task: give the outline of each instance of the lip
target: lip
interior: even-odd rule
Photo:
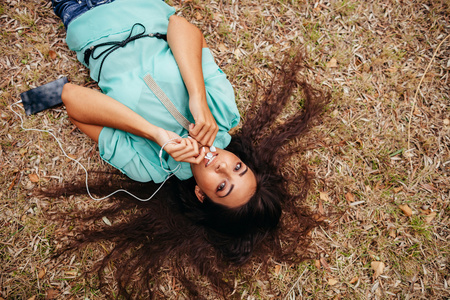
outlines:
[[[205,167],[208,167],[214,164],[216,160],[216,158],[218,155],[218,153],[215,153],[215,154],[211,160],[208,160],[205,156]]]

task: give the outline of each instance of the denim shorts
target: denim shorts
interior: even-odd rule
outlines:
[[[70,22],[77,17],[81,15],[87,11],[95,7],[103,4],[107,4],[112,2],[115,0],[52,0],[52,4],[54,9],[55,14],[62,20],[66,29]]]

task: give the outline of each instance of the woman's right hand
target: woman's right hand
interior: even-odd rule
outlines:
[[[199,164],[203,160],[205,155],[205,151],[200,149],[197,141],[191,137],[183,138],[171,131],[167,130],[161,129],[160,133],[156,141],[161,147],[165,144],[164,149],[175,161],[192,163],[193,164]]]
[[[219,130],[217,123],[210,110],[207,103],[206,98],[202,99],[198,99],[190,97],[189,102],[189,107],[195,122],[194,124],[190,124],[189,129],[189,134],[201,144],[207,146],[212,146],[217,134]]]

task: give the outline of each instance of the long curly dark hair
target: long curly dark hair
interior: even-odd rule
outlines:
[[[231,142],[227,149],[235,154],[253,170],[257,180],[256,192],[246,204],[237,208],[229,208],[215,203],[209,199],[199,202],[194,193],[195,182],[193,178],[183,181],[171,178],[152,201],[139,202],[126,196],[115,196],[108,207],[87,211],[76,211],[56,214],[53,218],[61,223],[71,223],[75,237],[67,242],[57,252],[56,257],[92,243],[106,240],[113,243],[112,249],[90,270],[98,273],[101,287],[105,285],[104,271],[113,261],[116,269],[114,273],[119,295],[128,299],[142,297],[142,291],[148,291],[144,298],[159,297],[158,287],[159,273],[162,267],[169,267],[174,277],[178,279],[193,297],[200,300],[205,294],[203,290],[192,278],[196,273],[208,279],[213,293],[225,297],[234,291],[233,280],[234,272],[229,272],[245,265],[251,258],[265,263],[269,256],[281,261],[303,260],[309,242],[308,233],[321,223],[303,203],[306,198],[310,181],[306,167],[300,168],[293,174],[288,173],[282,174],[283,168],[291,156],[304,150],[301,140],[312,126],[318,122],[320,115],[330,98],[329,94],[311,86],[299,74],[304,67],[304,59],[301,51],[297,51],[296,55],[289,57],[279,66],[271,82],[260,96],[255,93],[255,99],[243,122],[241,129],[233,135]],[[143,184],[124,179],[113,181],[137,193],[147,194],[155,185],[151,183]],[[85,192],[82,184],[62,187],[46,192],[47,196],[58,196]],[[278,118],[286,106],[293,101],[302,102],[302,109],[298,109],[285,120],[279,123]],[[90,190],[104,195],[109,176],[105,174],[98,178],[96,184],[90,184]],[[115,220],[111,227],[98,221],[104,216]],[[300,87],[302,98],[294,101],[293,96]],[[97,224],[92,227],[85,224]],[[261,88],[257,83],[257,90]]]

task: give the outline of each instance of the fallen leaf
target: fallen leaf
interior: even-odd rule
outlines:
[[[396,67],[392,67],[387,69],[386,70],[393,74],[397,72],[398,69]]]
[[[435,188],[432,184],[424,183],[426,184],[422,184],[421,186],[429,191],[434,192],[432,191],[436,191],[439,189]]]
[[[324,211],[323,204],[321,199],[319,199],[318,204],[318,210],[320,215],[324,215]]]
[[[329,278],[331,279],[328,279],[328,285],[333,286],[337,284],[339,282],[335,279],[333,278]]]
[[[46,295],[45,299],[48,300],[57,298],[57,297],[59,293],[57,290],[53,289],[50,289],[46,291]]]
[[[218,47],[218,48],[221,52],[225,52],[229,50],[228,49],[225,45],[226,44],[220,43]]]
[[[358,281],[359,277],[357,276],[356,276],[352,278],[349,283],[352,284],[356,283]]]
[[[381,190],[379,189],[384,189],[385,185],[380,181],[378,183],[377,181],[375,188]]]
[[[430,209],[422,210],[424,209],[419,209],[419,210],[422,214],[427,215],[431,214],[432,211]]]
[[[324,201],[328,201],[328,202],[330,201],[329,196],[327,192],[320,192],[320,199]]]
[[[105,224],[109,226],[113,225],[112,224],[110,220],[105,216],[103,216],[102,219]]]
[[[354,202],[354,195],[352,193],[348,192],[347,192],[345,196],[346,200],[349,202]]]
[[[384,271],[385,265],[383,262],[378,261],[374,261],[372,262],[371,263],[371,267],[374,271],[374,277],[375,279],[379,277]]]
[[[34,174],[29,174],[29,177],[30,181],[34,183],[39,182],[39,178],[37,174],[33,173]]]
[[[429,224],[431,223],[436,216],[437,214],[436,212],[432,212],[426,216],[425,221]]]
[[[444,119],[443,121],[444,125],[450,125],[450,120],[448,119]]]
[[[49,50],[48,54],[51,59],[54,60],[57,58],[57,53],[53,50]]]
[[[76,156],[72,154],[67,154],[68,158],[66,158],[66,162],[70,162],[71,160],[72,159],[74,160],[76,160]],[[70,157],[71,159],[70,159],[69,159]]]
[[[393,238],[396,238],[396,230],[395,229],[391,229],[389,232],[389,236]]]
[[[281,269],[281,265],[276,265],[275,268],[275,275],[279,276],[278,275],[280,274]]]
[[[259,74],[260,72],[260,70],[259,69],[255,67],[253,71],[254,71],[255,74]]]
[[[16,176],[11,183],[8,189],[8,190],[12,190],[14,187],[16,183],[17,178],[18,180],[18,175],[16,175]]]
[[[55,54],[57,53],[56,52],[52,50],[51,50],[49,51],[48,52],[48,57],[49,55],[51,59],[54,60],[59,56]]]
[[[319,268],[320,270],[321,264],[319,260],[315,260],[315,266],[318,270]]]
[[[213,19],[220,22],[221,20],[222,22],[222,15],[218,13],[213,13]]]
[[[331,58],[329,62],[326,63],[327,68],[337,68],[338,64],[337,66],[337,62],[336,58],[332,57],[334,58]]]
[[[77,276],[78,274],[78,272],[76,271],[67,271],[66,270],[65,275],[70,276]]]
[[[410,158],[414,156],[414,152],[413,154],[412,151],[404,151],[402,155],[406,158]]]
[[[403,190],[403,186],[401,186],[399,187],[393,188],[393,190],[396,194],[397,193]]]
[[[26,300],[35,300],[36,296],[35,295],[31,297]],[[0,297],[0,299],[4,299],[2,298]]]
[[[324,221],[326,218],[326,217],[323,212],[323,206],[321,204],[321,200],[319,203],[319,212],[321,208],[322,209],[322,213],[313,214],[312,217],[315,221],[320,222]]]
[[[46,268],[42,268],[39,272],[38,274],[38,278],[41,279],[45,276],[46,272]]]
[[[237,49],[234,51],[234,55],[235,55],[237,59],[239,59],[242,53],[241,52],[239,49]]]
[[[320,261],[321,265],[327,270],[330,272],[331,272],[331,268],[330,267],[323,256],[322,258],[321,256]]]
[[[195,15],[196,20],[198,21],[203,19],[203,17],[200,13],[200,12],[197,11]]]
[[[19,150],[19,154],[21,154],[23,156],[27,153],[28,149],[24,148],[22,148]]]
[[[408,217],[412,215],[412,211],[410,207],[406,204],[402,204],[402,205],[397,206],[402,210],[404,214]]]

